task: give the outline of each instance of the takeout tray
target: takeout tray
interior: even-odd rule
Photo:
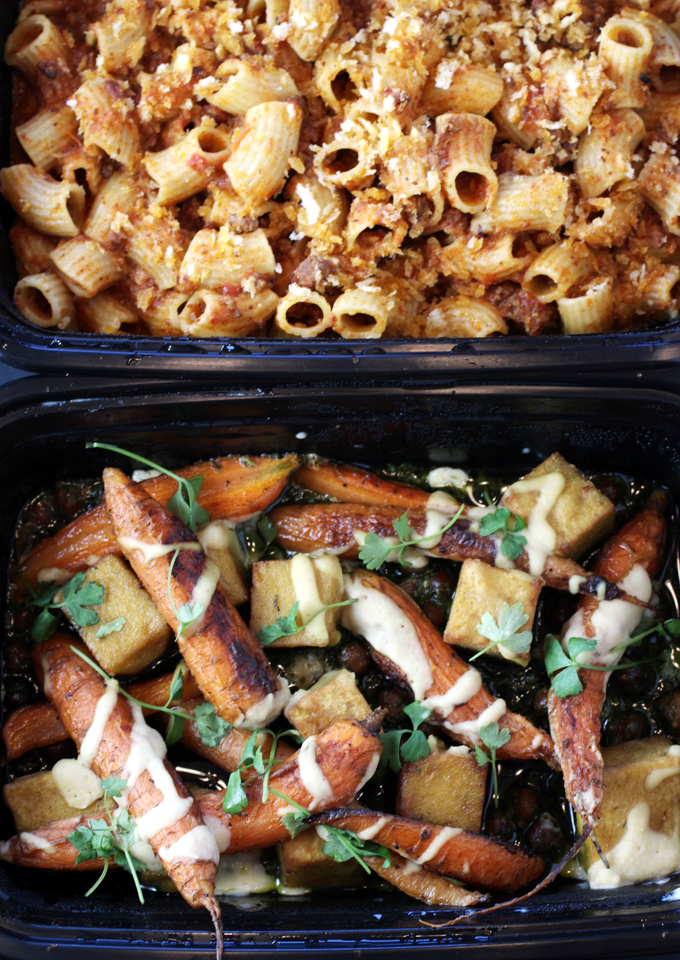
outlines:
[[[237,384],[248,378],[259,381],[304,380],[349,380],[452,377],[472,379],[481,376],[529,381],[559,370],[564,376],[617,375],[630,379],[642,367],[659,372],[680,362],[680,320],[645,330],[584,337],[551,336],[444,340],[367,340],[319,339],[307,340],[241,339],[208,339],[119,336],[44,330],[25,321],[13,304],[13,292],[17,278],[8,232],[15,215],[9,206],[0,199],[0,358],[17,367],[47,373],[162,378],[219,377],[222,383]],[[0,166],[8,165],[11,98],[11,70],[0,64]],[[18,0],[5,0],[0,6],[0,48],[15,24]]]
[[[85,448],[85,441],[95,438],[131,447],[171,466],[219,454],[287,451],[314,452],[360,462],[444,462],[509,475],[521,475],[554,450],[589,471],[616,471],[662,482],[672,494],[675,531],[680,493],[680,382],[677,392],[566,387],[450,387],[425,383],[407,388],[359,388],[351,392],[324,386],[226,391],[218,387],[149,385],[141,391],[134,381],[29,378],[0,389],[0,580],[6,586],[12,534],[22,505],[42,488],[60,480],[92,477],[115,456]],[[670,881],[610,891],[591,891],[582,884],[562,882],[521,905],[449,928],[431,928],[420,922],[440,923],[452,918],[446,910],[426,907],[396,892],[364,891],[283,898],[256,896],[224,903],[225,951],[231,957],[363,957],[393,952],[426,960],[456,951],[456,957],[515,958],[585,956],[625,956],[680,951],[680,878]],[[30,960],[55,956],[93,958],[107,951],[142,959],[154,954],[191,958],[213,956],[207,913],[193,911],[178,897],[151,893],[142,909],[124,878],[84,900],[91,878],[24,870],[0,864],[0,957]],[[0,817],[4,838],[13,831],[6,811]],[[0,613],[4,612],[6,587],[0,591]],[[670,565],[678,561],[676,545]]]

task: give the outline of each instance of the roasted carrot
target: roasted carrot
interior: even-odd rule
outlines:
[[[294,473],[293,478],[297,483],[323,495],[330,496],[340,502],[378,506],[389,506],[405,508],[434,508],[454,515],[460,506],[452,497],[441,493],[432,494],[418,487],[398,481],[384,479],[368,471],[355,466],[337,462],[318,457],[311,457]],[[469,509],[464,507],[463,514]]]
[[[589,834],[599,819],[603,795],[603,763],[600,749],[601,713],[605,698],[608,673],[601,670],[580,669],[578,674],[584,689],[581,693],[563,698],[557,697],[551,688],[548,700],[550,726],[563,772],[567,797],[581,819],[584,832]],[[638,564],[651,578],[659,571],[667,539],[664,515],[668,502],[666,494],[660,490],[652,495],[645,508],[608,541],[598,554],[594,564],[595,572],[613,582],[623,582]],[[581,597],[576,617],[571,621],[580,637],[597,638],[597,631],[592,619],[597,611],[607,609],[593,597]],[[614,666],[620,656],[605,661],[595,650],[593,664]]]
[[[375,733],[375,718],[370,718],[363,724],[353,721],[339,721],[308,742],[314,752],[314,760],[329,786],[329,791],[324,798],[314,795],[304,784],[299,765],[300,749],[288,762],[272,770],[269,787],[308,809],[320,809],[349,803],[375,771],[383,745]],[[213,831],[222,852],[230,854],[263,848],[289,838],[290,834],[281,819],[283,813],[293,808],[285,801],[271,792],[266,802],[262,801],[262,776],[245,788],[250,803],[240,815],[228,815],[223,809],[224,791],[210,791],[197,798],[197,803],[205,821]],[[38,838],[37,843],[17,835],[2,846],[1,854],[4,859],[19,865],[42,867],[49,869],[93,869],[91,862],[75,867],[76,850],[68,841],[68,836],[81,821],[69,819],[32,832],[31,836]],[[40,844],[41,838],[49,841],[51,848]]]
[[[279,459],[265,456],[248,458],[253,466],[246,465],[242,457],[231,456],[197,464],[175,471],[180,476],[188,478],[203,476],[204,480],[197,500],[210,514],[213,519],[238,519],[263,510],[270,506],[285,489],[291,473],[299,465],[299,457],[293,453]],[[74,520],[53,536],[42,541],[33,548],[22,567],[22,573],[33,587],[41,570],[63,571],[65,577],[87,568],[92,557],[100,558],[109,554],[122,552],[116,541],[104,502]],[[177,490],[177,481],[163,475],[144,481],[142,485],[148,494],[165,505]]]
[[[176,612],[188,603],[193,607],[200,600],[203,612],[190,630],[183,632],[178,641],[179,648],[202,693],[224,720],[237,725],[244,721],[263,726],[284,708],[287,697],[287,684],[276,677],[258,641],[245,624],[218,582],[219,571],[200,550],[178,549],[169,583],[172,551],[146,563],[143,550],[133,544],[171,546],[196,542],[194,536],[182,522],[146,493],[143,487],[128,479],[119,469],[107,468],[104,472],[106,500],[113,528],[119,540],[126,538],[125,555],[165,619],[177,633],[180,627]],[[204,588],[208,580],[214,592]]]
[[[498,752],[499,757],[543,759],[552,766],[559,768],[550,736],[535,727],[525,718],[506,709],[504,701],[492,697],[483,687],[479,673],[457,654],[408,595],[389,580],[369,571],[358,569],[348,579],[347,594],[358,599],[356,604],[347,608],[345,623],[352,631],[364,629],[363,637],[371,646],[372,656],[385,675],[420,698],[433,709],[436,720],[455,739],[473,746],[479,742],[479,727],[493,720],[511,732],[511,739]],[[386,633],[383,628],[389,613],[395,614],[394,629],[390,629],[391,641],[381,642],[379,651],[370,641],[377,642],[372,623],[378,623],[378,635]],[[398,634],[413,631],[414,647],[399,649]],[[372,616],[369,605],[376,602],[374,594],[378,594],[380,606]],[[419,683],[423,690],[414,690],[414,683]]]
[[[209,837],[197,805],[172,767],[164,758],[164,746],[157,734],[154,740],[139,711],[109,684],[74,652],[72,639],[68,635],[56,633],[41,645],[40,651],[45,680],[45,691],[58,710],[61,720],[82,753],[85,745],[88,760],[94,772],[102,779],[113,775],[129,782],[125,806],[136,822],[142,839],[147,839],[180,893],[192,907],[208,909],[219,935],[221,929],[220,908],[214,897],[214,882],[218,856],[212,854],[210,844],[206,843],[194,853],[173,846],[192,832],[194,836]],[[147,815],[163,806],[155,822]],[[141,819],[146,816],[145,832],[141,832]],[[172,817],[165,809],[172,809]]]
[[[404,512],[401,508],[339,503],[283,506],[272,509],[270,516],[277,529],[277,542],[287,550],[308,553],[324,550],[340,554],[346,559],[358,559],[362,534],[374,533],[383,538],[394,537],[395,532],[393,524]],[[427,555],[457,561],[468,559],[478,559],[494,565],[501,543],[495,536],[483,536],[475,531],[474,522],[462,516],[453,526],[443,533],[439,542],[425,551]],[[624,598],[634,603],[640,603],[598,574],[585,571],[579,564],[567,558],[548,555],[542,575],[546,584],[559,590],[569,591],[571,584],[578,583],[578,593],[590,595],[600,595],[604,589],[605,599]],[[407,514],[409,523],[418,537],[424,536],[427,524],[427,511],[420,509],[408,509]],[[528,553],[524,549],[514,566],[528,573],[530,565]]]
[[[385,866],[381,857],[365,857],[365,861],[375,873],[408,895],[431,906],[450,906],[460,908],[472,907],[489,901],[489,895],[454,884],[448,879],[424,867],[414,870],[414,863],[392,851],[390,866]]]
[[[395,851],[418,863],[426,863],[429,870],[491,891],[513,892],[535,881],[545,870],[545,861],[539,856],[526,854],[517,847],[490,838],[454,828],[430,824],[393,815],[353,809],[335,809],[314,815],[309,821],[314,826],[331,826],[352,831],[360,835],[364,832],[375,842]]]

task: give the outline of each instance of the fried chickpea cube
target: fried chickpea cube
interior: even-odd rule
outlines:
[[[343,581],[341,565],[337,557],[329,555],[313,559],[301,553],[287,560],[261,561],[253,564],[250,629],[257,634],[264,627],[275,624],[277,620],[288,615],[294,604],[298,602],[297,626],[306,624],[305,628],[296,634],[279,638],[271,643],[271,647],[328,646],[338,642],[340,635],[337,625],[342,608],[334,608],[314,616],[323,606],[340,602],[343,594]]]
[[[422,760],[404,764],[399,774],[396,804],[396,811],[399,815],[432,823],[480,832],[486,791],[487,765],[480,767],[473,752],[466,747],[454,747],[447,751],[435,751]]]
[[[164,652],[171,636],[171,631],[150,597],[134,573],[120,557],[108,555],[85,573],[84,583],[97,583],[104,587],[105,595],[102,603],[92,608],[99,616],[99,623],[86,626],[75,626],[79,634],[94,657],[109,675],[133,675],[150,665]],[[121,629],[101,638],[95,636],[101,626],[123,617],[125,622]]]
[[[596,829],[597,841],[606,856],[624,837],[629,816],[633,812],[646,814],[639,805],[645,804],[649,813],[649,830],[668,835],[670,844],[680,826],[680,747],[674,746],[667,736],[656,736],[636,741],[630,741],[603,749],[604,773],[604,795],[600,817]],[[587,871],[599,862],[599,856],[592,842],[589,838],[579,854],[579,863]]]
[[[294,837],[279,844],[278,848],[281,871],[280,876],[282,885],[287,888],[313,890],[344,888],[355,886],[362,886],[366,883],[367,875],[358,862],[354,859],[339,863],[321,851],[324,841],[314,830],[307,830]]]
[[[464,560],[443,640],[451,644],[475,651],[481,650],[491,642],[476,630],[485,613],[489,612],[498,624],[503,602],[511,606],[519,602],[524,605],[524,612],[529,618],[522,630],[532,631],[539,596],[543,583],[542,579],[520,571],[497,568],[478,560]],[[510,659],[524,666],[529,665],[530,653],[514,653],[499,644],[489,649],[489,654],[499,658]]]
[[[220,571],[220,583],[232,603],[237,606],[247,602],[249,598],[249,591],[246,576],[245,566],[241,558],[237,535],[233,527],[227,520],[215,520],[199,531],[198,538],[207,557],[217,565]]]
[[[337,721],[350,719],[363,720],[371,714],[371,708],[356,686],[354,674],[346,670],[342,669],[328,672],[308,690],[301,690],[294,694],[284,711],[286,717],[305,738],[318,734]]]
[[[577,560],[596,543],[614,531],[615,505],[605,496],[571,464],[558,453],[554,453],[523,478],[507,488],[501,499],[501,505],[523,518],[531,529],[533,512],[538,521],[535,525],[540,538],[547,524],[555,533],[555,547],[546,544],[552,553]],[[557,488],[563,481],[563,486],[554,499],[544,478],[557,473],[563,480],[555,479]],[[550,505],[544,522],[540,521],[542,510],[538,505],[543,495]]]
[[[54,822],[75,817],[89,816],[98,819],[104,814],[105,810],[103,799],[96,800],[85,808],[78,809],[70,805],[58,790],[51,771],[44,771],[19,778],[3,786],[3,797],[13,816],[17,832],[37,830]]]

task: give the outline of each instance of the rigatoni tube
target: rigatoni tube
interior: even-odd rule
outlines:
[[[245,125],[235,139],[232,154],[223,166],[237,194],[253,209],[279,192],[283,184],[289,165],[289,160],[297,150],[303,110],[295,103],[272,101],[252,108],[245,114]]]

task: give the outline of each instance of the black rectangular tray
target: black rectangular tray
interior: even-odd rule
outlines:
[[[10,547],[19,511],[30,496],[61,479],[94,477],[111,456],[84,447],[93,438],[122,444],[172,465],[227,452],[309,451],[360,462],[446,462],[517,476],[556,450],[588,471],[619,471],[666,484],[676,507],[680,504],[680,384],[677,392],[566,387],[465,386],[456,389],[432,383],[407,388],[358,388],[353,391],[321,386],[234,391],[190,385],[184,390],[160,383],[141,390],[134,381],[69,381],[52,378],[29,378],[0,389],[0,614],[5,612]],[[316,957],[365,958],[391,953],[427,960],[455,952],[460,958],[532,958],[580,956],[607,957],[680,952],[680,876],[674,880],[609,891],[591,891],[581,884],[562,882],[521,905],[449,928],[430,928],[421,923],[450,920],[447,910],[426,907],[397,893],[362,891],[313,897],[252,897],[224,904],[225,948],[229,957]],[[162,952],[164,957],[209,958],[213,953],[206,915],[191,910],[178,896],[151,895],[142,909],[129,886],[83,899],[89,878],[18,869],[0,863],[0,957],[29,960],[51,956],[93,960],[103,952],[141,959]],[[5,835],[12,831],[5,814]]]
[[[481,376],[529,381],[557,371],[568,377],[619,375],[630,381],[642,367],[659,372],[680,361],[680,319],[665,325],[637,331],[579,337],[553,336],[526,337],[512,336],[483,339],[401,340],[340,340],[204,339],[52,332],[26,322],[12,302],[17,277],[8,232],[15,214],[0,198],[0,353],[5,362],[26,369],[47,373],[157,378],[219,377],[222,383],[237,384],[246,379],[275,381],[389,379],[443,377],[474,379]],[[8,165],[11,97],[11,72],[4,64],[0,64],[0,166]],[[4,0],[0,7],[0,48],[13,29],[19,0]]]

